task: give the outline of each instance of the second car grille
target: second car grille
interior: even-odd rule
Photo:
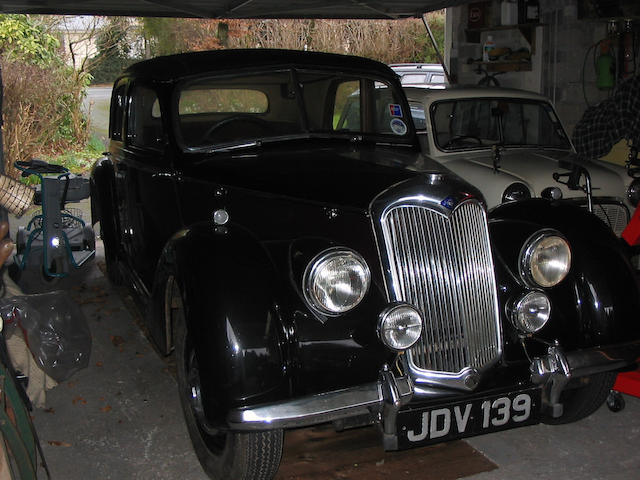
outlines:
[[[594,199],[593,209],[593,213],[599,217],[604,222],[611,227],[614,233],[619,237],[629,221],[629,213],[627,209],[624,205],[615,203],[598,203],[596,199]]]
[[[498,328],[496,287],[488,235],[485,211],[479,202],[472,200],[459,204],[449,217],[421,205],[403,205],[392,208],[382,220],[385,245],[391,270],[393,300],[411,303],[423,312],[423,335],[410,351],[410,358],[418,369],[457,373],[467,367],[480,368],[492,362],[500,352],[500,333]]]

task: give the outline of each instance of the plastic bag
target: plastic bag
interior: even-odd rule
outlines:
[[[18,296],[0,299],[0,314],[6,326],[13,323],[24,332],[30,351],[44,372],[58,382],[64,381],[77,371],[88,366],[91,349],[91,334],[86,320],[81,310],[74,301],[69,298],[67,292],[56,291],[42,294]]]

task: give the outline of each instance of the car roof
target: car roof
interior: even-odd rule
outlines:
[[[407,97],[412,98],[420,97],[430,102],[439,100],[477,98],[516,98],[532,100],[549,102],[548,98],[537,93],[524,90],[500,87],[489,87],[469,85],[448,85],[443,88],[437,89],[422,88],[415,86],[407,86],[403,88]]]
[[[158,57],[133,64],[124,71],[122,77],[150,78],[159,81],[168,81],[211,72],[220,72],[249,69],[254,71],[264,67],[329,67],[338,71],[367,71],[388,78],[397,78],[394,72],[385,64],[369,59],[353,56],[326,53],[276,49],[230,49],[187,53]]]
[[[413,71],[417,72],[421,71],[438,72],[443,72],[444,70],[441,64],[415,63],[401,63],[399,64],[389,64],[389,67],[396,71]]]

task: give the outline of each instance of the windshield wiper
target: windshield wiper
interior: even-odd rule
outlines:
[[[215,147],[196,147],[189,149],[190,151],[197,152],[212,153],[229,152],[237,150],[242,150],[250,148],[257,147],[261,146],[263,140],[255,140],[236,144],[226,145]]]
[[[247,141],[235,144],[229,144],[217,146],[193,147],[187,149],[192,152],[199,152],[212,154],[215,153],[223,153],[260,147],[267,144],[300,140],[316,139],[329,140],[347,141],[351,143],[361,143],[365,141],[363,135],[339,131],[330,133],[308,132],[269,137]],[[384,144],[384,142],[377,142],[377,144]]]

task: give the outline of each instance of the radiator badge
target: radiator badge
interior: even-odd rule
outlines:
[[[450,196],[444,199],[441,203],[442,206],[450,210],[452,210],[456,205],[458,203],[454,197]]]
[[[442,206],[452,211],[459,203],[472,197],[473,196],[467,193],[461,192],[454,196],[450,195],[440,202]]]

